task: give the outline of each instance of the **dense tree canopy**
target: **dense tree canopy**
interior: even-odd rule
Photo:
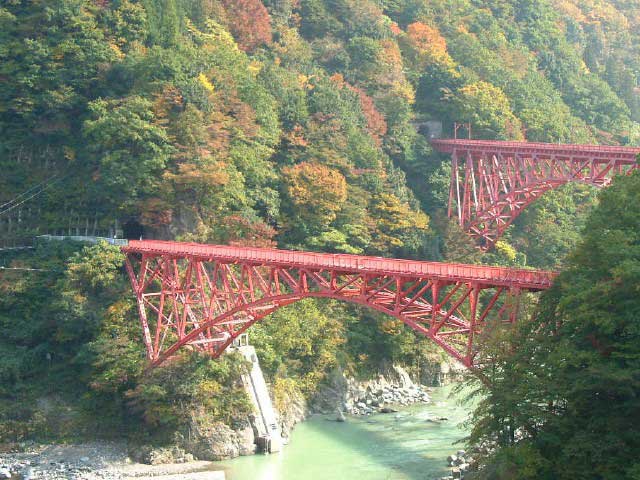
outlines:
[[[458,226],[445,219],[451,162],[430,148],[424,129],[428,121],[442,122],[444,136],[451,136],[453,122],[471,122],[474,138],[634,145],[640,141],[640,17],[636,3],[626,1],[522,0],[375,0],[12,0],[0,6],[0,205],[41,184],[45,191],[0,214],[0,246],[42,233],[113,234],[127,224],[148,238],[223,243],[557,269],[571,267],[545,301],[542,319],[520,335],[542,335],[541,351],[527,351],[538,369],[522,380],[523,357],[504,360],[496,374],[495,409],[480,417],[474,440],[505,443],[505,456],[518,449],[530,453],[524,470],[544,476],[571,457],[596,457],[595,449],[571,452],[568,445],[583,443],[635,446],[633,440],[608,438],[601,422],[585,426],[577,416],[614,398],[630,416],[635,405],[621,384],[634,385],[627,366],[632,364],[635,267],[633,235],[620,222],[633,222],[636,178],[618,182],[592,216],[576,254],[566,260],[597,201],[593,190],[572,184],[547,194],[524,211],[492,253],[480,253]],[[169,396],[191,404],[204,402],[163,375],[141,378],[143,362],[119,253],[103,245],[83,250],[77,245],[41,245],[32,252],[0,252],[0,263],[46,270],[31,279],[0,270],[0,417],[5,419],[0,435],[22,438],[44,428],[35,406],[42,382],[83,401],[83,412],[107,411],[116,425],[130,413],[150,433],[182,428],[171,408],[157,408]],[[256,344],[280,393],[294,387],[310,396],[329,370],[338,366],[360,374],[386,358],[416,367],[433,356],[434,347],[418,341],[395,321],[353,308],[304,302],[274,315],[273,322],[256,327]],[[207,405],[225,422],[246,414],[246,405],[233,380],[243,368],[239,361],[214,366],[205,359],[184,357],[174,366],[179,375],[192,365],[199,375],[185,378],[185,385],[229,390],[224,402]],[[563,345],[576,354],[567,361],[550,333],[553,317],[579,343]],[[511,419],[516,379],[533,383],[529,402]],[[622,463],[603,462],[600,478],[631,474],[631,460],[616,456]],[[544,365],[561,362],[562,387],[545,384]],[[584,389],[594,405],[568,402]],[[580,439],[566,426],[574,420],[584,432]],[[20,400],[25,407],[12,412],[10,406]],[[25,324],[21,330],[11,328],[17,318]],[[608,215],[619,224],[604,226]],[[630,209],[617,212],[616,201]]]
[[[489,454],[484,459],[486,466],[478,478],[505,479],[571,479],[637,478],[640,466],[633,453],[638,448],[637,423],[635,419],[640,418],[640,386],[638,348],[640,336],[640,174],[620,179],[600,195],[600,202],[588,219],[578,246],[552,290],[545,293],[540,306],[540,312],[532,321],[523,323],[507,343],[496,343],[497,362],[486,370],[490,387],[475,416],[471,441]]]
[[[430,250],[436,258],[445,251],[434,238],[447,238],[435,222],[428,233],[423,220],[393,226],[376,218],[382,203],[402,205],[408,217],[437,216],[444,210],[442,173],[447,169],[446,159],[433,154],[415,126],[426,120],[442,121],[447,135],[453,121],[470,121],[475,135],[485,138],[628,143],[638,140],[637,58],[629,54],[638,44],[637,14],[623,2],[592,4],[562,1],[502,2],[483,9],[472,2],[406,0],[389,2],[308,0],[285,1],[167,0],[120,0],[111,2],[56,0],[48,3],[15,1],[1,7],[0,128],[3,169],[11,173],[1,179],[2,201],[55,174],[65,178],[38,200],[38,209],[15,209],[10,224],[20,223],[20,232],[0,224],[6,235],[29,236],[31,232],[86,227],[96,232],[133,219],[145,227],[147,236],[205,241],[236,241],[268,237],[284,246],[416,256]],[[309,215],[298,228],[291,228],[302,204],[291,196],[291,174],[305,165],[315,165],[317,173],[329,168],[345,179],[346,197],[331,207],[336,215]],[[575,243],[575,235],[546,241],[554,259],[523,239],[523,223],[516,224],[509,240],[530,266],[551,266]],[[574,232],[582,220],[579,215],[550,221]],[[545,216],[529,215],[527,229],[544,230]],[[592,196],[580,196],[574,210],[582,214],[593,201]],[[403,233],[378,239],[377,227]],[[571,190],[565,190],[559,203],[573,203]],[[552,212],[558,197],[539,202]],[[240,221],[246,228],[229,228]]]

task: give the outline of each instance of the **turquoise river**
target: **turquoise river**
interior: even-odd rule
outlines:
[[[378,414],[367,417],[349,417],[345,423],[334,422],[329,416],[315,416],[295,428],[289,445],[285,446],[282,453],[244,457],[225,462],[220,462],[219,467],[225,471],[227,480],[324,480],[329,479],[352,480],[428,480],[437,479],[447,474],[446,456],[463,447],[454,443],[464,437],[467,431],[460,425],[467,419],[469,407],[460,405],[457,399],[450,396],[451,387],[433,388],[432,403],[405,407],[396,414]],[[447,417],[447,421],[433,422],[433,417]]]

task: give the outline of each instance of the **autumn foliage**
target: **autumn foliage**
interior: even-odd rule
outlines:
[[[416,22],[409,25],[407,29],[407,39],[409,44],[415,52],[416,60],[420,63],[424,65],[429,62],[444,63],[451,61],[447,49],[446,39],[441,35],[438,29],[421,22]]]
[[[272,40],[271,21],[268,11],[260,0],[223,0],[224,5],[229,19],[229,27],[237,41],[241,49],[248,51],[252,51],[259,46],[265,44],[270,44]]]
[[[300,217],[317,218],[319,223],[327,225],[336,218],[336,214],[347,199],[347,184],[345,178],[339,171],[320,164],[305,162],[282,170],[287,180],[287,192]]]
[[[363,114],[367,122],[367,130],[379,146],[382,142],[382,138],[387,132],[387,124],[383,115],[379,112],[374,103],[372,98],[365,93],[362,89],[356,87],[352,87],[355,92],[358,93],[360,104]]]
[[[154,239],[563,270],[575,271],[557,290],[558,305],[527,298],[520,312],[558,313],[541,319],[550,326],[566,323],[567,342],[558,345],[556,334],[529,349],[510,348],[511,334],[547,334],[538,327],[484,339],[484,358],[493,362],[482,372],[498,390],[485,396],[468,437],[478,450],[478,477],[494,480],[640,479],[639,436],[628,419],[638,417],[638,302],[637,231],[639,182],[620,190],[623,177],[602,192],[606,198],[575,184],[550,191],[531,204],[490,252],[479,251],[459,224],[446,218],[452,159],[432,150],[425,126],[441,123],[443,138],[454,135],[454,122],[471,122],[472,139],[532,140],[534,142],[640,145],[640,18],[637,0],[467,1],[383,0],[0,0],[0,205],[0,264],[35,271],[0,271],[0,445],[25,440],[66,441],[86,431],[167,447],[222,420],[233,428],[247,425],[248,405],[235,379],[244,369],[241,359],[226,355],[212,362],[187,351],[150,377],[121,250],[100,243],[79,252],[79,243],[34,241],[32,249],[12,249],[42,234],[121,235]],[[335,369],[365,379],[386,361],[406,365],[417,375],[428,372],[436,344],[413,334],[401,321],[335,302],[316,303],[310,299],[271,313],[271,320],[254,324],[249,335],[280,407],[304,395],[311,399],[320,380]],[[625,322],[634,328],[626,342],[606,342]],[[617,297],[594,295],[595,303],[585,303],[585,290],[605,291],[610,283]],[[581,274],[580,266],[611,273],[606,279]],[[584,217],[597,203],[606,208],[589,224]],[[53,399],[51,415],[42,415],[42,393]],[[629,355],[605,355],[611,346],[629,350]],[[613,299],[621,306],[621,316],[612,315]],[[477,308],[485,307],[490,296],[480,295]],[[580,241],[589,247],[569,254]],[[575,262],[588,253],[591,264]],[[566,405],[577,414],[562,417]],[[515,443],[505,451],[496,442]],[[575,336],[584,349],[569,345]],[[634,368],[608,368],[626,362]]]
[[[337,73],[330,77],[332,81],[340,88],[347,88],[358,95],[360,107],[367,123],[366,128],[368,132],[372,137],[378,146],[381,144],[382,138],[387,132],[387,124],[383,115],[376,107],[373,100],[362,88],[353,86],[346,82],[341,74]]]
[[[276,247],[276,243],[274,239],[276,232],[272,227],[259,220],[250,220],[240,215],[230,215],[224,218],[222,222],[223,226],[221,230],[223,230],[221,241],[230,245],[270,248]]]

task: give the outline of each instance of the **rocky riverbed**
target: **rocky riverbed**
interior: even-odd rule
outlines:
[[[464,450],[459,450],[454,454],[452,454],[447,457],[447,461],[448,465],[451,469],[451,475],[439,478],[441,480],[447,480],[464,479],[467,472],[472,468],[473,462],[473,458]]]
[[[392,406],[406,406],[414,403],[421,402],[427,403],[431,400],[428,392],[424,387],[417,385],[412,385],[407,387],[403,387],[398,385],[370,386],[363,391],[358,391],[355,396],[344,404],[345,411],[350,414],[357,415],[366,415],[377,412],[382,413],[389,413],[397,411]]]
[[[224,472],[215,472],[215,463],[203,461],[192,461],[180,463],[157,465],[138,464],[130,460],[126,444],[119,442],[105,442],[101,441],[78,445],[39,445],[31,443],[24,443],[8,446],[0,456],[0,479],[23,480],[34,480],[38,479],[55,480],[125,480],[133,479],[181,480],[225,480]]]

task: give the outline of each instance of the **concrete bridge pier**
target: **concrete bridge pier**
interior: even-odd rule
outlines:
[[[254,347],[248,344],[248,337],[244,334],[233,347],[246,358],[251,364],[251,368],[248,374],[242,376],[242,381],[256,411],[255,424],[254,426],[257,431],[256,437],[258,450],[270,453],[274,453],[281,450],[283,443],[279,426],[278,427],[277,415],[271,401],[268,389]]]

